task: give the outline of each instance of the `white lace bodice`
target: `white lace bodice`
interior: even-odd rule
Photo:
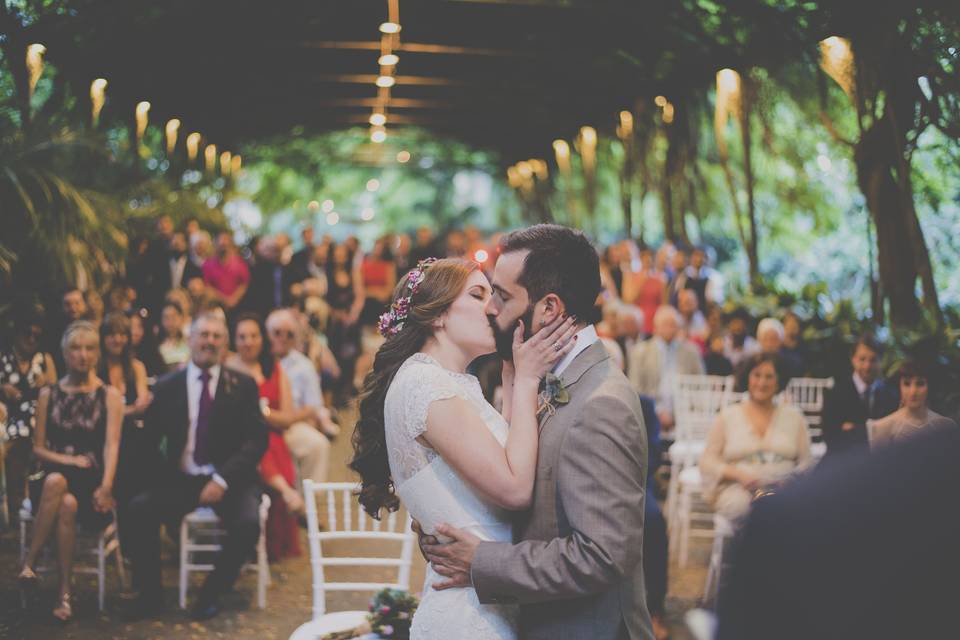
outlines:
[[[508,433],[508,424],[485,399],[475,376],[448,371],[429,355],[419,353],[410,357],[399,369],[385,397],[385,432],[390,467],[398,495],[413,518],[419,522],[425,532],[434,534],[437,524],[446,523],[468,531],[484,540],[510,543],[512,534],[507,512],[490,502],[464,481],[435,451],[417,442],[417,438],[425,432],[427,413],[432,402],[457,397],[466,399],[501,445],[505,445]],[[428,566],[421,602],[414,617],[411,630],[411,640],[445,640],[451,638],[470,640],[516,640],[516,608],[497,605],[481,605],[472,587],[434,591],[431,584],[443,579]]]

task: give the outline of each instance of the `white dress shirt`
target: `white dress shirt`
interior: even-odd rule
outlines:
[[[304,354],[294,349],[279,360],[284,373],[290,382],[291,386],[293,405],[296,410],[306,406],[318,408],[323,406],[320,378],[312,361]]]
[[[173,257],[169,259],[169,264],[171,280],[171,289],[176,289],[183,286],[182,280],[188,257],[185,254],[179,257]]]
[[[588,325],[575,334],[577,339],[574,348],[554,367],[554,374],[559,377],[568,366],[572,363],[575,358],[593,344],[599,340],[599,338],[594,325]]]
[[[181,460],[181,468],[187,475],[196,475],[212,476],[212,479],[226,489],[228,484],[216,471],[215,467],[211,464],[201,466],[196,464],[194,457],[196,441],[197,417],[199,409],[199,403],[202,390],[201,377],[202,370],[191,359],[187,366],[186,377],[189,424],[187,439]],[[211,403],[215,398],[218,382],[222,367],[218,364],[209,368],[210,378],[208,382]],[[208,423],[208,437],[210,426]]]

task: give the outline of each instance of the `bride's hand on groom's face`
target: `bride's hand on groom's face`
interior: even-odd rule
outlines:
[[[519,322],[514,334],[513,349],[517,380],[525,379],[539,381],[565,356],[574,348],[577,329],[574,317],[559,317],[527,340],[523,341],[524,329],[524,322]]]
[[[477,548],[481,540],[475,536],[467,532],[445,524],[437,526],[437,534],[453,540],[446,544],[423,544],[422,549],[435,571],[447,580],[434,584],[433,588],[437,590],[471,586],[471,566]]]

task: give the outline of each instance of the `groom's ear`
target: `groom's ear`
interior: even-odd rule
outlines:
[[[564,302],[555,293],[549,293],[542,300],[543,308],[542,320],[544,325],[549,324],[559,317],[565,314],[566,310]]]

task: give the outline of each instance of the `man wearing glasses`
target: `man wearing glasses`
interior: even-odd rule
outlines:
[[[267,317],[266,324],[272,352],[279,362],[291,384],[294,408],[298,410],[307,407],[314,410],[305,421],[294,423],[284,432],[284,439],[299,470],[301,480],[310,479],[317,483],[326,481],[328,468],[330,444],[328,438],[336,435],[336,426],[330,420],[323,403],[319,376],[311,360],[295,348],[300,329],[295,315],[288,309],[277,309]]]

